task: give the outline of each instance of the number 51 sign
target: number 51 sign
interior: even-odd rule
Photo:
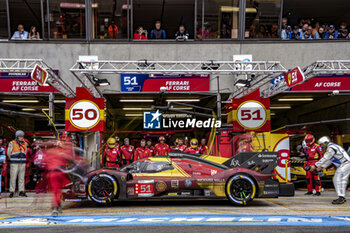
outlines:
[[[105,127],[105,115],[104,108],[105,104],[103,98],[94,98],[86,89],[82,87],[78,87],[76,90],[76,98],[66,98],[65,123],[65,131],[104,131]]]
[[[271,131],[270,116],[270,102],[268,98],[259,98],[259,90],[254,92],[247,96],[240,99],[232,99],[232,109],[233,127],[233,131]]]

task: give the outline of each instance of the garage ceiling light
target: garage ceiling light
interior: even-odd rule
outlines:
[[[271,106],[270,109],[291,109],[291,106]]]
[[[312,101],[315,99],[311,98],[282,98],[280,99],[277,100],[283,102],[294,101]]]
[[[121,99],[118,101],[123,102],[154,102],[154,100],[152,99]]]
[[[65,103],[67,101],[63,100],[54,100],[54,103]]]
[[[36,109],[30,108],[22,108],[22,111],[36,111]]]
[[[191,110],[194,108],[188,107],[181,107],[175,108],[177,107],[172,107],[169,109],[182,110]]]
[[[3,103],[39,103],[39,100],[37,100],[31,99],[33,100],[25,99],[27,100],[23,99],[22,100],[20,99],[18,100],[2,100]]]
[[[165,101],[170,102],[198,102],[201,100],[199,99],[168,99]]]
[[[139,114],[133,113],[131,114],[125,114],[126,117],[141,117],[144,115],[140,113]]]
[[[122,108],[122,110],[127,111],[139,111],[148,110],[152,110],[152,108],[148,108],[134,107],[124,107],[126,108]]]

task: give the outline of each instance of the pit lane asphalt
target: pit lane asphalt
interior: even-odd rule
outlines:
[[[346,204],[334,206],[330,202],[337,197],[335,191],[324,191],[321,196],[304,196],[305,191],[296,191],[295,197],[283,197],[267,199],[255,199],[249,206],[241,207],[233,206],[226,200],[210,200],[206,199],[200,200],[140,200],[120,202],[115,202],[110,206],[106,207],[95,204],[89,201],[83,202],[63,202],[63,215],[90,215],[94,214],[103,215],[107,215],[120,214],[124,215],[139,214],[143,215],[160,214],[229,214],[231,215],[248,214],[260,215],[258,214],[271,215],[335,215],[350,216],[350,198]],[[0,217],[15,216],[42,216],[51,214],[50,206],[51,198],[50,194],[39,194],[29,193],[29,198],[24,198],[16,196],[12,199],[4,197],[9,194],[3,194],[3,199],[0,200]]]
[[[281,197],[274,199],[255,199],[251,205],[244,207],[240,207],[232,206],[227,200],[144,200],[121,202],[116,202],[112,205],[108,207],[97,205],[91,202],[64,202],[63,215],[130,215],[135,214],[149,216],[153,215],[184,214],[207,214],[247,215],[326,215],[350,216],[350,197],[348,203],[343,205],[333,206],[330,202],[337,197],[335,191],[323,191],[321,196],[304,196],[305,191],[296,191],[295,197]],[[218,232],[222,233],[231,232],[259,232],[263,233],[282,232],[290,233],[299,232],[350,232],[350,227],[298,226],[242,226],[238,225],[232,226],[221,225],[213,226],[210,225],[204,226],[195,225],[191,226],[182,225],[170,226],[144,225],[142,226],[88,226],[82,227],[62,226],[56,226],[55,229],[44,227],[0,229],[0,232],[27,233],[36,232],[40,233],[49,231],[60,232],[90,233],[95,232],[125,232],[132,233],[136,232],[149,233],[174,232],[178,233],[187,232],[199,233],[208,232]],[[29,193],[29,198],[21,198],[17,196],[14,198],[4,198],[0,200],[0,217],[21,216],[46,216],[51,214],[50,206],[51,200],[50,194],[39,194]],[[3,193],[3,197],[8,195]]]

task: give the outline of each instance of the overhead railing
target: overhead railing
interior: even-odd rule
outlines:
[[[55,73],[53,69],[49,66],[41,59],[1,59],[0,57],[0,72],[10,72],[14,73],[23,72],[21,73],[28,72],[26,73],[31,72],[37,64],[47,71],[49,75],[48,76],[47,83],[53,87],[66,97],[75,97],[75,93],[70,87],[60,76]]]
[[[320,75],[331,74],[350,74],[350,60],[321,60],[317,61],[302,69],[305,78],[302,82],[295,85],[296,86],[301,84],[312,78]],[[265,98],[271,97],[276,95],[282,92],[286,91],[292,87],[288,86],[283,76],[279,77],[278,76],[273,79],[268,80],[260,89],[261,96]]]
[[[279,61],[266,61],[244,62],[222,61],[150,61],[146,60],[130,61],[125,61],[102,60],[98,61],[89,62],[83,61],[77,61],[70,70],[77,79],[96,97],[101,97],[102,95],[93,82],[94,75],[107,74],[200,74],[223,75],[251,75],[258,79],[265,77],[278,74],[286,71],[286,69],[281,65]]]

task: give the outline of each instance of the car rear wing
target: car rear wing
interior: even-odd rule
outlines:
[[[250,169],[263,174],[272,174],[272,173],[274,169],[278,164],[278,152],[241,152],[222,164],[230,168],[232,168],[237,167]]]

